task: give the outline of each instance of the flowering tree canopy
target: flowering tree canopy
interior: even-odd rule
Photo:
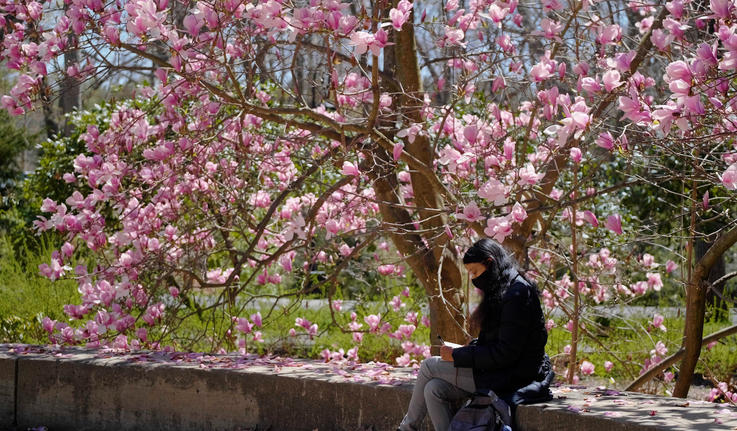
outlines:
[[[549,307],[562,307],[571,318],[573,345],[572,377],[583,299],[595,303],[661,289],[663,276],[679,266],[689,291],[690,337],[702,341],[704,284],[713,262],[737,240],[735,221],[726,217],[737,188],[737,162],[734,72],[737,68],[737,8],[732,0],[648,2],[475,0],[465,1],[340,1],[148,0],[38,2],[0,0],[0,25],[4,34],[1,58],[15,73],[15,87],[1,99],[3,108],[18,116],[49,100],[58,82],[85,80],[131,68],[151,75],[152,83],[138,87],[138,103],[117,105],[104,124],[90,125],[82,136],[89,153],[79,155],[64,179],[80,188],[63,202],[45,200],[37,229],[62,231],[68,241],[41,271],[51,279],[73,274],[78,280],[83,303],[66,307],[68,315],[88,322],[77,328],[48,326],[69,341],[98,343],[119,335],[146,344],[147,330],[174,316],[185,317],[192,289],[217,291],[215,303],[237,316],[236,296],[259,296],[267,286],[296,280],[297,292],[311,285],[312,265],[330,266],[333,275],[378,238],[390,237],[400,256],[386,253],[376,265],[381,275],[401,275],[400,261],[406,263],[429,295],[433,340],[440,331],[448,340],[465,341],[464,296],[459,254],[476,236],[490,236],[505,244],[537,276]],[[631,238],[656,233],[648,221],[629,216],[618,205],[622,190],[642,184],[658,186],[675,182],[684,186],[671,189],[678,215],[692,220],[679,228],[688,241],[670,243],[673,262],[664,268],[642,256],[633,268]],[[722,217],[723,225],[708,233],[712,247],[699,261],[691,253],[701,217]],[[83,246],[102,256],[95,267],[71,266],[74,249]],[[319,280],[329,297],[335,276]],[[80,60],[61,67],[61,58]],[[585,362],[580,371],[594,371]]]

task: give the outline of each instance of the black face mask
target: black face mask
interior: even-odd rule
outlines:
[[[474,286],[479,289],[486,293],[490,292],[493,288],[492,283],[494,279],[492,272],[488,269],[483,272],[483,273],[476,277],[471,280]]]

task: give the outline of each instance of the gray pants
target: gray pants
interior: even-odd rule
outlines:
[[[423,360],[420,367],[407,413],[399,426],[399,430],[403,431],[418,430],[424,417],[428,412],[436,431],[447,431],[454,412],[451,407],[451,403],[470,396],[475,390],[472,368],[455,368],[452,362],[442,360],[435,356]]]

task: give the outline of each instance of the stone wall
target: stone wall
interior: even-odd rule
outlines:
[[[23,430],[44,426],[50,431],[63,430],[270,430],[274,431],[353,430],[394,430],[407,407],[412,389],[410,369],[388,369],[373,372],[367,367],[345,366],[339,367],[314,361],[247,359],[231,356],[198,356],[154,354],[126,354],[80,349],[53,350],[0,345],[0,430]],[[546,404],[519,407],[516,431],[587,430],[694,430],[736,429],[737,410],[707,403],[575,387],[556,388],[556,399]]]

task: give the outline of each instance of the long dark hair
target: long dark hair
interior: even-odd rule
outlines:
[[[482,263],[490,273],[491,284],[488,289],[482,289],[482,300],[470,316],[470,328],[471,334],[477,334],[482,326],[493,303],[501,300],[501,296],[515,278],[520,275],[529,282],[519,270],[516,260],[506,249],[497,242],[488,238],[483,238],[474,243],[466,252],[463,257],[463,263]]]

